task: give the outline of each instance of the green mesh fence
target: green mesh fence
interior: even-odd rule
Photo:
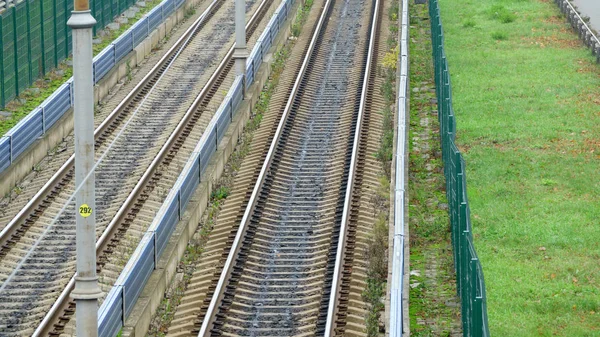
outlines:
[[[438,103],[438,115],[440,126],[440,134],[446,182],[446,190],[449,206],[455,269],[457,277],[457,290],[461,300],[463,335],[467,337],[489,336],[485,286],[481,264],[474,249],[469,206],[467,198],[465,162],[454,141],[456,133],[456,123],[452,103],[451,87],[447,61],[444,49],[444,39],[439,8],[437,0],[429,0],[429,12],[431,20],[431,27],[436,88],[436,92]]]
[[[29,53],[29,45],[28,23],[27,2],[22,2],[13,8],[15,13],[14,18],[15,29],[16,53],[17,77],[17,95],[28,87],[30,83],[29,62],[30,64]]]
[[[15,41],[14,10],[8,10],[5,14],[0,17],[1,21],[2,35],[2,83],[3,84],[2,91],[2,106],[4,106],[6,102],[16,97],[17,90],[16,86],[15,47]]]
[[[34,0],[28,0],[28,18],[29,34],[30,56],[30,81],[32,82],[44,73],[42,62],[42,44],[41,21],[41,2]]]
[[[55,49],[57,61],[59,62],[68,56],[67,43],[66,21],[67,21],[66,5],[67,1],[72,1],[70,0],[55,0]]]
[[[59,62],[68,57],[72,50],[72,35],[71,30],[66,24],[74,5],[73,0],[22,0],[14,6],[7,8],[0,16],[0,60],[0,108],[4,108],[9,101],[13,99],[26,89],[36,80],[57,66]],[[93,14],[98,23],[94,28],[94,32],[105,27],[136,2],[132,0],[91,0],[90,5]]]

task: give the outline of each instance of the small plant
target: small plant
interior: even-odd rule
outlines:
[[[125,83],[127,83],[131,81],[132,79],[132,70],[129,59],[126,63],[126,79]]]
[[[391,5],[389,10],[388,11],[388,16],[391,22],[392,21],[397,21],[398,19],[399,6],[399,2],[398,1],[394,1]]]
[[[387,52],[384,56],[382,63],[383,66],[394,72],[396,71],[399,55],[399,47],[397,44],[396,47]]]
[[[387,261],[388,231],[387,221],[388,221],[387,213],[380,213],[380,214],[373,227],[367,249],[367,258],[369,266],[369,273],[371,278],[377,279],[383,281],[387,279]]]
[[[216,201],[224,199],[228,196],[229,192],[229,188],[226,186],[220,186],[212,192],[211,197],[212,198]]]
[[[391,170],[390,166],[393,155],[393,145],[394,129],[393,125],[394,117],[391,110],[389,106],[386,106],[383,111],[384,119],[384,129],[379,150],[377,152],[375,155],[378,160],[382,162],[382,166],[384,170],[385,176],[389,178],[391,175]]]
[[[494,5],[490,10],[490,16],[491,18],[499,21],[502,23],[510,23],[516,20],[516,15],[508,10],[503,6],[499,5]]]
[[[366,313],[366,322],[367,336],[372,337],[379,336],[379,321],[381,312],[384,308],[384,305],[381,301],[382,296],[384,296],[384,289],[385,283],[368,280],[367,282],[366,289],[363,291],[362,296],[364,300],[368,305],[370,310]]]
[[[502,23],[510,23],[516,20],[516,15],[512,13],[506,12],[508,13],[504,13],[499,17],[499,21]]]
[[[189,8],[185,11],[184,18],[186,19],[196,14],[196,12],[195,8],[191,7],[193,8]]]
[[[476,26],[476,22],[471,18],[468,19],[464,21],[462,26],[465,28],[472,28]]]
[[[23,191],[21,187],[19,186],[15,186],[13,190],[16,195],[20,195]]]
[[[491,36],[492,38],[498,41],[505,40],[509,39],[507,33],[498,31],[496,31],[491,34]]]
[[[390,49],[394,48],[397,44],[397,42],[396,38],[397,34],[390,34],[387,39],[386,42],[389,49]]]
[[[300,11],[296,17],[291,29],[291,35],[294,37],[298,37],[301,31],[303,25],[312,6],[313,0],[306,0],[304,6],[301,11]]]

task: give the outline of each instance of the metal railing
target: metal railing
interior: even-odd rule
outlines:
[[[152,272],[156,267],[159,259],[165,248],[174,229],[181,218],[190,199],[195,189],[202,181],[202,175],[207,168],[212,155],[216,152],[219,143],[235,115],[243,97],[243,78],[239,75],[235,80],[227,95],[210,122],[179,176],[174,186],[170,191],[149,228],[103,303],[99,311],[99,337],[112,337],[116,336],[129,314]],[[247,61],[246,85],[250,85],[254,81],[255,75],[266,54],[287,17],[293,4],[293,0],[284,0],[280,5],[271,18],[265,29],[257,41]]]
[[[453,110],[450,77],[444,47],[444,37],[440,15],[438,0],[429,0],[429,12],[430,16],[436,90],[438,105],[438,117],[440,125],[440,136],[446,183],[446,192],[448,201],[454,254],[454,263],[457,276],[457,291],[461,301],[461,310],[463,333],[465,337],[489,336],[485,287],[482,268],[473,245],[472,228],[470,216],[470,210],[467,197],[465,161],[455,143],[456,127],[455,115]]]
[[[0,140],[0,173],[6,169],[38,138],[44,135],[50,127],[56,123],[73,105],[73,81],[71,77],[50,96],[3,136]],[[183,4],[186,0],[164,0],[97,55],[93,61],[93,68],[94,84],[98,83],[115,65],[129,53],[142,41],[161,23]],[[2,24],[0,21],[0,35],[3,35]]]
[[[408,310],[404,306],[404,297],[409,295],[404,282],[405,274],[405,229],[407,216],[406,201],[408,145],[407,141],[408,129],[407,121],[409,109],[409,41],[409,27],[410,29],[408,6],[409,0],[402,0],[399,8],[400,28],[400,49],[398,63],[399,78],[397,102],[397,130],[394,179],[395,183],[393,204],[394,210],[394,231],[392,253],[392,274],[390,282],[390,314],[389,337],[402,337],[404,333],[408,332],[404,323],[408,324],[408,317],[403,314]]]

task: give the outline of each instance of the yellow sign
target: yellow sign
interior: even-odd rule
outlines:
[[[86,204],[82,204],[79,208],[79,213],[82,217],[86,218],[90,216],[92,213],[92,208],[90,207]]]

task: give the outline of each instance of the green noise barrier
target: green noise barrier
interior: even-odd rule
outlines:
[[[36,80],[57,66],[63,60],[69,56],[72,50],[71,30],[66,24],[74,5],[73,0],[22,0],[4,10],[0,15],[0,90],[0,108],[4,108],[6,104],[23,92]],[[103,29],[118,16],[134,4],[135,0],[90,0],[90,8],[97,23],[93,29],[94,35],[99,30]]]
[[[490,336],[488,324],[485,286],[481,264],[478,258],[473,244],[472,227],[467,196],[465,162],[455,143],[456,123],[452,103],[451,87],[447,61],[444,49],[444,38],[439,7],[437,0],[429,0],[429,11],[431,22],[431,29],[438,114],[444,171],[446,182],[446,192],[449,205],[450,222],[452,234],[452,241],[457,282],[457,291],[461,301],[461,310],[463,333],[464,337],[471,337]]]

